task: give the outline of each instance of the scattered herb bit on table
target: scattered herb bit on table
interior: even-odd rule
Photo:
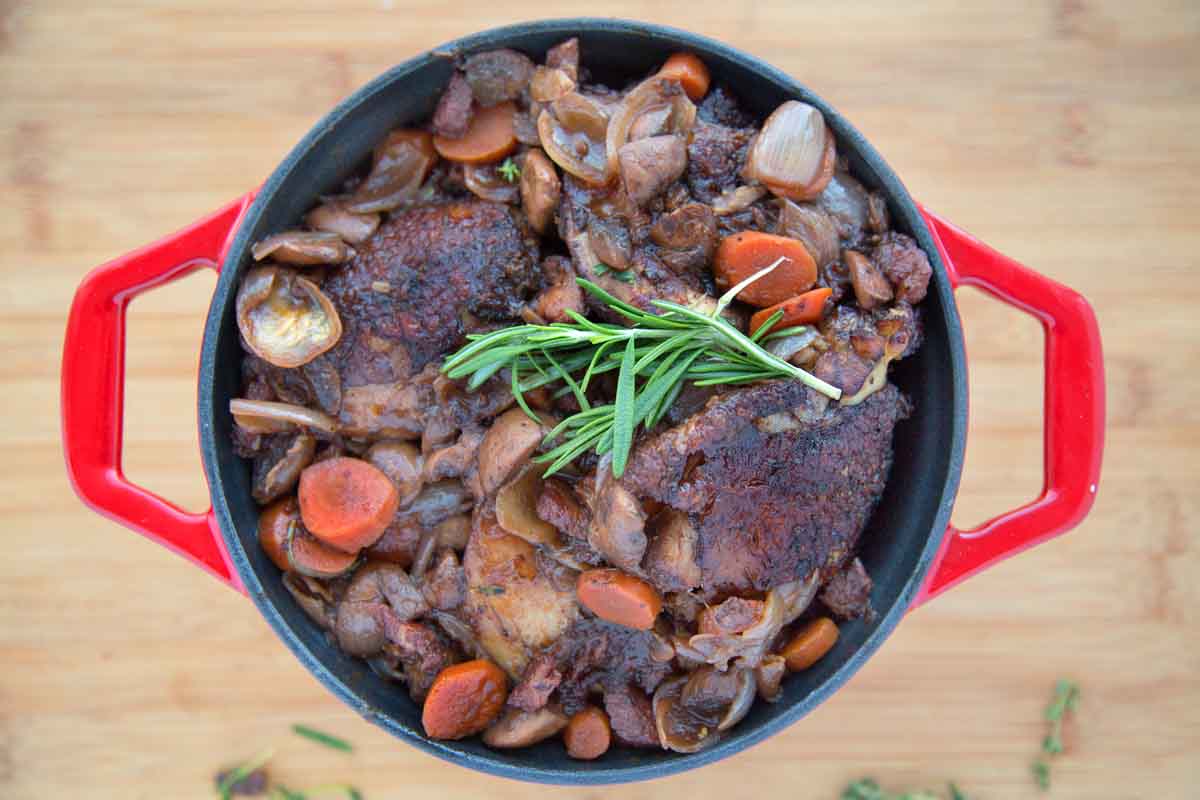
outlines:
[[[1046,790],[1050,788],[1050,759],[1064,751],[1063,734],[1063,724],[1067,716],[1075,713],[1080,697],[1080,690],[1077,684],[1067,679],[1059,679],[1056,683],[1053,698],[1045,710],[1044,716],[1051,728],[1043,740],[1041,748],[1042,754],[1030,767],[1036,782],[1041,789]]]
[[[293,732],[301,736],[334,749],[346,752],[352,752],[353,748],[351,744],[345,740],[332,735],[301,724],[296,724],[292,726]]]
[[[870,778],[863,778],[848,785],[841,795],[841,800],[943,800],[943,796],[931,791],[920,790],[894,794],[883,790],[876,781]],[[968,800],[967,795],[960,790],[954,783],[948,783],[948,794],[944,796],[948,800]]]
[[[612,475],[622,476],[632,447],[633,434],[639,425],[648,430],[662,419],[688,380],[699,386],[743,384],[775,378],[794,378],[836,401],[842,391],[763,349],[759,343],[804,329],[771,330],[783,316],[778,311],[749,337],[720,315],[742,290],[783,263],[782,258],[726,291],[710,314],[667,301],[651,301],[661,314],[650,313],[622,301],[588,280],[576,278],[582,288],[632,324],[628,326],[596,322],[570,310],[571,323],[519,325],[468,337],[470,342],[446,360],[442,370],[452,379],[468,378],[468,390],[474,390],[503,369],[509,369],[512,390],[518,404],[532,418],[537,420],[523,393],[547,384],[561,382],[560,394],[572,393],[582,410],[564,419],[547,434],[546,441],[557,445],[533,460],[548,465],[545,476],[552,475],[591,449],[600,457],[611,453]],[[595,375],[618,370],[615,402],[593,406],[585,395]]]

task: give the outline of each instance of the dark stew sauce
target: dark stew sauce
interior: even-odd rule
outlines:
[[[839,620],[870,616],[871,579],[854,553],[891,468],[893,426],[910,412],[908,399],[888,381],[888,364],[915,351],[931,265],[911,237],[890,230],[886,203],[851,176],[818,109],[792,100],[756,121],[692,54],[676,54],[657,73],[621,90],[591,83],[574,38],[550,49],[541,65],[515,50],[486,51],[461,60],[426,128],[395,130],[376,146],[370,167],[305,215],[302,225],[257,243],[236,301],[244,350],[242,396],[231,404],[236,449],[251,465],[261,544],[296,601],[344,652],[364,659],[421,705],[427,735],[449,739],[478,734],[493,748],[523,747],[559,734],[573,758],[599,758],[613,743],[694,753],[742,720],[755,700],[775,702],[788,673],[810,668],[836,644]],[[549,448],[546,431],[581,408],[577,398],[554,383],[527,392],[518,408],[506,369],[473,387],[443,374],[442,362],[475,335],[523,324],[622,321],[576,281],[584,277],[623,302],[653,312],[656,298],[714,314],[718,295],[772,262],[779,268],[743,289],[721,317],[748,335],[783,311],[762,348],[835,388],[832,397],[789,379],[703,387],[685,384],[660,421],[637,434],[620,478],[605,457],[586,452],[550,477],[534,459]],[[610,373],[590,383],[585,400],[611,403],[618,388]]]

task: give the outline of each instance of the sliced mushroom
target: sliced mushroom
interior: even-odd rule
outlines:
[[[587,232],[592,249],[599,262],[613,270],[622,271],[627,270],[632,264],[633,247],[628,229],[623,220],[616,216],[604,218],[595,215],[589,223]]]
[[[311,361],[337,344],[342,332],[342,324],[336,308],[315,284],[292,271],[274,266],[261,266],[252,269],[243,280],[236,299],[236,314],[243,341],[252,352],[272,364],[282,367],[297,367]]]
[[[780,226],[782,234],[802,241],[818,268],[824,267],[837,260],[839,253],[839,242],[837,229],[831,217],[815,203],[796,203],[784,197],[781,201]]]
[[[567,69],[538,66],[535,69],[530,81],[530,96],[536,103],[550,103],[575,90],[576,82]]]
[[[504,714],[483,733],[482,740],[488,746],[500,749],[510,749],[530,746],[557,734],[567,726],[568,718],[557,705],[549,705],[531,712],[513,708],[507,709]]]
[[[681,176],[686,166],[686,146],[682,137],[671,135],[664,135],[640,139],[622,145],[617,154],[619,170],[625,190],[635,204],[643,206],[663,192],[667,187]]]
[[[392,131],[376,148],[371,172],[359,187],[343,203],[347,210],[362,214],[394,210],[412,201],[437,159],[431,136],[426,131],[410,130]]]
[[[550,256],[543,263],[543,272],[550,284],[539,293],[531,305],[533,309],[545,322],[571,322],[568,310],[583,314],[584,299],[582,290],[576,279],[575,272],[569,259],[559,256]]]
[[[801,201],[815,198],[823,191],[831,179],[836,161],[836,149],[835,140],[820,111],[807,103],[791,100],[782,104],[768,117],[750,150],[745,169],[746,178],[764,183],[775,195]]]
[[[422,474],[427,483],[449,478],[462,478],[475,463],[477,454],[484,435],[482,431],[469,430],[462,432],[456,442],[448,446],[434,449],[425,456]]]
[[[256,262],[271,257],[277,262],[290,265],[307,266],[345,263],[353,256],[354,252],[338,234],[324,231],[307,232],[303,231],[289,231],[270,236],[253,245],[251,252]]]
[[[573,80],[577,80],[580,61],[580,49],[578,37],[572,37],[549,49],[546,54],[545,63],[547,67],[566,70]]]
[[[305,222],[314,229],[337,235],[350,244],[360,244],[370,238],[380,224],[379,214],[363,214],[352,212],[336,201],[328,201],[315,208],[306,215]]]
[[[686,203],[673,211],[660,216],[651,229],[650,239],[662,248],[658,256],[678,273],[694,272],[699,273],[708,268],[718,242],[716,218],[711,207],[701,203]]]
[[[271,447],[254,462],[252,485],[252,497],[261,505],[265,505],[291,491],[297,484],[301,471],[312,462],[315,449],[315,439],[307,433],[298,433],[284,445]]]
[[[891,285],[881,272],[870,260],[867,256],[852,250],[845,250],[843,254],[843,260],[848,269],[857,302],[861,308],[869,310],[889,301],[894,297]]]
[[[486,434],[479,448],[478,475],[481,489],[486,496],[490,496],[515,472],[516,468],[528,460],[544,437],[546,430],[544,425],[531,419],[519,408],[513,408],[500,415]]]
[[[549,158],[541,150],[531,150],[526,153],[522,163],[519,189],[522,208],[532,228],[540,234],[545,233],[552,221],[561,196],[561,182],[555,169]]]
[[[752,186],[740,185],[727,190],[712,201],[713,212],[719,216],[726,216],[738,213],[747,209],[767,194],[767,190],[761,186]]]
[[[438,547],[451,549],[460,552],[466,547],[470,532],[470,517],[465,514],[457,514],[441,521],[435,527],[435,532],[437,536]]]
[[[423,459],[415,445],[406,441],[391,440],[376,443],[367,450],[365,460],[380,469],[395,485],[399,494],[400,509],[405,509],[416,499],[424,485],[423,468]]]
[[[431,528],[449,517],[469,511],[474,504],[470,493],[461,481],[448,479],[427,484],[407,508],[402,512],[402,516],[417,521],[422,527]]]
[[[499,525],[508,532],[536,545],[555,547],[560,543],[556,527],[539,517],[536,510],[538,500],[542,487],[542,467],[538,465],[526,465],[517,476],[499,489],[496,495],[496,518]]]
[[[605,148],[608,160],[607,175],[615,174],[618,169],[618,154],[622,147],[633,140],[631,133],[641,118],[650,114],[652,123],[639,126],[639,134],[674,134],[686,139],[695,122],[696,107],[688,98],[677,81],[656,75],[643,81],[627,93],[614,113],[606,135]],[[667,112],[665,120],[658,119],[665,108]]]
[[[238,398],[230,401],[230,411],[237,425],[252,433],[274,433],[302,428],[310,428],[331,434],[337,431],[337,423],[335,419],[319,411],[302,406],[265,400],[250,400]]]
[[[338,603],[334,632],[340,647],[349,654],[364,657],[372,656],[380,652],[386,642],[386,620],[383,613],[384,607],[399,621],[409,621],[429,612],[429,607],[421,593],[401,567],[383,562],[370,562],[357,570],[342,600]]]
[[[464,182],[468,189],[479,198],[488,201],[506,204],[517,204],[520,200],[520,190],[517,184],[511,181],[498,171],[498,164],[465,164],[463,168]]]
[[[593,515],[588,532],[588,543],[611,564],[627,572],[639,574],[641,562],[647,547],[645,528],[646,514],[640,502],[611,475],[609,456],[601,459],[596,471],[600,477],[592,507]]]
[[[604,185],[615,172],[615,163],[610,166],[606,148],[606,134],[609,124],[608,112],[591,98],[577,92],[571,92],[555,100],[538,116],[538,129],[540,142],[547,155],[563,170],[589,184]]]
[[[815,201],[833,220],[839,237],[843,242],[855,244],[862,236],[869,212],[869,196],[861,183],[847,172],[837,171],[821,194]]]
[[[503,48],[475,54],[467,57],[463,64],[463,73],[475,99],[481,106],[488,107],[506,101],[517,99],[527,87],[534,70],[534,64],[526,55],[511,49]]]

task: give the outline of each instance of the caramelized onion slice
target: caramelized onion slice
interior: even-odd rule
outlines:
[[[468,189],[479,198],[483,200],[505,204],[516,204],[520,199],[520,191],[517,184],[506,179],[498,170],[498,164],[465,164],[463,168],[464,181]]]
[[[695,123],[696,107],[688,98],[677,81],[658,76],[654,76],[644,81],[629,92],[615,111],[608,126],[605,146],[608,160],[607,174],[615,174],[618,168],[617,155],[622,146],[633,140],[631,133],[636,126],[640,136],[671,134],[687,137]],[[650,121],[639,125],[639,120],[646,115],[651,115]]]
[[[353,256],[354,252],[338,234],[324,231],[307,232],[303,231],[288,231],[270,236],[253,245],[251,252],[256,262],[271,257],[277,262],[291,265],[306,266],[344,263]]]
[[[615,163],[610,163],[605,147],[609,118],[603,107],[592,99],[577,92],[571,92],[555,101],[538,116],[539,137],[543,148],[553,161],[563,170],[589,184],[600,185],[606,184],[615,172]]]
[[[336,420],[323,412],[302,406],[272,401],[241,399],[230,400],[230,411],[239,426],[253,433],[274,433],[301,428],[309,428],[332,434],[337,430]]]
[[[367,214],[393,210],[413,200],[437,159],[431,136],[427,132],[415,130],[395,130],[376,147],[371,172],[364,181],[344,203],[346,210],[360,214]]]
[[[793,100],[783,103],[768,117],[749,154],[745,170],[747,177],[763,183],[775,194],[802,201],[814,198],[822,192],[832,176],[836,158],[834,138],[819,110],[808,104]]]
[[[243,341],[257,355],[275,366],[290,368],[302,366],[336,345],[342,333],[342,324],[336,308],[315,284],[291,271],[273,265],[253,268],[243,280],[236,299],[236,316]]]
[[[348,243],[357,244],[364,242],[374,233],[380,223],[380,217],[376,214],[361,214],[350,211],[337,202],[329,201],[315,208],[306,215],[305,221],[312,228],[338,235]]]

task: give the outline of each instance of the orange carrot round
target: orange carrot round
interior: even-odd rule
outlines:
[[[507,680],[505,674],[498,666],[487,660],[477,659],[447,667],[437,675],[424,702],[422,717],[422,724],[427,735],[436,739],[460,739],[482,731],[500,714],[507,696]]]
[[[308,467],[301,473],[298,493],[301,515],[306,529],[326,544],[348,553],[355,553],[379,539],[394,517],[399,505],[399,498],[395,485],[382,471],[365,461],[345,456],[319,462]]]
[[[309,577],[328,580],[343,576],[354,567],[358,560],[357,553],[348,553],[325,544],[302,529],[297,521],[288,536],[286,546],[287,556],[291,570]]]
[[[491,107],[478,109],[473,116],[465,134],[456,140],[436,135],[433,140],[434,147],[441,156],[449,160],[472,164],[492,162],[512,153],[517,146],[514,130],[515,105],[511,102],[503,102]]]
[[[293,495],[280,499],[261,511],[257,529],[260,546],[274,564],[285,572],[291,569],[287,555],[286,546],[289,530],[300,523],[300,510],[296,499]]]
[[[680,83],[685,92],[692,101],[699,102],[706,94],[710,85],[710,75],[708,69],[700,58],[690,52],[680,52],[671,55],[663,65],[659,72],[661,76],[676,80]]]
[[[721,242],[714,257],[714,273],[717,286],[722,289],[728,289],[782,258],[786,259],[772,271],[741,291],[738,295],[739,300],[764,309],[809,290],[817,280],[816,264],[801,240],[755,231],[746,231],[726,236]]]
[[[577,581],[577,596],[580,602],[600,618],[610,622],[632,628],[645,630],[651,628],[662,607],[662,598],[656,590],[644,581],[615,568],[596,568],[581,573]]]
[[[784,657],[788,669],[793,672],[807,669],[817,662],[833,647],[839,636],[839,631],[835,623],[827,617],[822,617],[812,621],[790,640],[779,653]]]
[[[597,706],[587,706],[572,716],[562,734],[568,755],[573,758],[583,760],[590,760],[598,758],[608,750],[611,744],[611,727],[607,714]]]
[[[783,315],[772,329],[777,331],[794,326],[812,324],[820,321],[827,301],[833,292],[830,288],[821,287],[814,289],[765,309],[756,312],[751,316],[749,331],[754,334],[773,315],[778,311],[783,311]]]

